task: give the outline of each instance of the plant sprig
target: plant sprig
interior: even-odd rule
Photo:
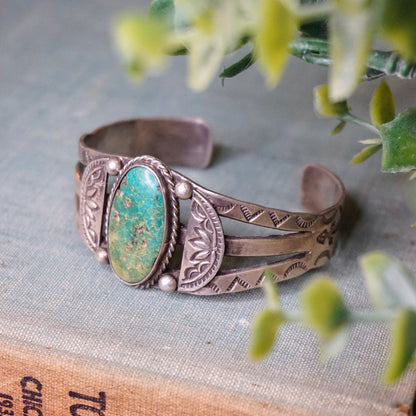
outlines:
[[[265,270],[266,277],[264,289],[268,305],[266,309],[259,313],[253,322],[250,352],[251,357],[256,360],[264,358],[271,350],[278,337],[279,330],[283,324],[298,324],[311,328],[320,336],[323,360],[325,361],[341,353],[349,341],[349,335],[353,326],[362,323],[383,322],[390,326],[390,349],[382,380],[388,384],[394,382],[403,375],[408,367],[416,357],[416,279],[399,260],[383,252],[371,252],[361,257],[360,262],[369,294],[375,310],[363,312],[352,311],[346,305],[337,287],[331,279],[321,275],[307,284],[300,296],[302,308],[300,311],[286,311],[281,308],[278,298],[277,286],[271,271]]]
[[[336,126],[332,134],[339,133],[348,121],[360,125],[379,137],[358,142],[369,145],[353,157],[351,164],[355,165],[363,162],[376,153],[381,150],[382,154],[381,171],[394,173],[401,172],[412,172],[416,167],[416,109],[408,109],[397,115],[393,95],[386,81],[382,80],[373,95],[369,106],[371,123],[354,115],[346,101],[336,103],[330,102],[327,85],[316,86],[314,90],[314,107],[318,116],[327,118],[336,117],[342,122]]]
[[[269,85],[273,86],[278,83],[285,69],[290,53],[310,63],[330,66],[329,83],[329,95],[332,101],[345,100],[351,95],[365,74],[370,78],[384,74],[394,74],[401,77],[410,78],[415,76],[416,70],[412,63],[416,61],[416,7],[411,0],[360,1],[340,0],[218,0],[214,1],[200,0],[153,0],[149,8],[149,16],[129,15],[120,18],[116,26],[116,40],[127,68],[136,79],[164,64],[163,56],[186,52],[189,56],[189,85],[196,90],[204,89],[217,74],[224,56],[249,42],[253,44],[253,56]],[[393,51],[383,51],[371,50],[375,36],[382,38],[388,46],[393,47]],[[230,71],[225,71],[233,76],[250,65],[241,65],[237,62]]]
[[[416,169],[416,110],[409,109],[396,116],[393,97],[388,86],[383,81],[375,92],[370,107],[371,123],[354,115],[346,105],[347,99],[363,79],[373,79],[387,74],[405,78],[414,78],[416,74],[416,10],[416,4],[410,0],[363,1],[336,0],[152,0],[147,16],[127,14],[119,19],[115,28],[115,38],[128,72],[136,79],[141,79],[149,72],[157,72],[166,67],[170,55],[184,54],[188,56],[188,81],[191,88],[198,91],[206,88],[218,72],[225,55],[251,43],[251,50],[235,63],[221,71],[219,75],[222,80],[233,77],[246,70],[254,64],[260,69],[270,87],[275,86],[280,80],[291,54],[313,64],[329,66],[329,82],[327,86],[315,88],[315,107],[321,116],[338,118],[341,122],[333,129],[332,134],[338,134],[348,122],[358,124],[372,131],[380,141],[367,146],[352,159],[351,164],[361,163],[381,149],[382,153],[381,170],[387,172],[408,172]],[[393,51],[372,50],[372,43],[375,36],[380,36],[389,45],[393,46]],[[400,26],[393,17],[404,20]]]

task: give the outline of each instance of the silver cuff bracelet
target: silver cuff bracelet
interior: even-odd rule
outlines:
[[[79,145],[79,160],[76,166],[75,195],[75,216],[77,228],[84,242],[101,263],[108,262],[121,281],[135,287],[146,288],[157,284],[164,291],[177,291],[197,295],[212,295],[236,292],[261,287],[264,278],[263,273],[266,267],[272,271],[276,281],[290,279],[326,263],[334,253],[345,192],[342,182],[331,172],[322,166],[311,164],[304,169],[301,187],[301,202],[307,212],[292,212],[241,201],[206,189],[166,165],[203,168],[208,166],[212,154],[213,144],[209,129],[203,121],[187,119],[138,119],[118,122],[100,128],[80,138]],[[274,235],[241,237],[224,235],[220,216],[280,231]],[[236,268],[227,268],[224,259],[229,257],[261,258],[257,264]],[[180,200],[191,199],[187,225],[181,224],[179,214]]]

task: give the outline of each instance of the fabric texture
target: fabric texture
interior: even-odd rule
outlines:
[[[411,405],[415,389],[416,373],[410,370],[401,381],[387,388],[380,383],[388,342],[388,329],[379,323],[355,327],[351,341],[342,355],[323,366],[320,362],[319,341],[313,333],[296,326],[285,326],[271,355],[260,363],[251,363],[247,357],[250,321],[266,304],[261,290],[210,298],[164,293],[158,290],[135,290],[120,283],[108,266],[99,265],[77,235],[73,222],[73,178],[79,136],[103,124],[132,117],[149,116],[202,117],[211,125],[216,145],[213,163],[207,170],[178,169],[202,185],[234,197],[284,209],[298,209],[298,184],[303,166],[311,161],[327,166],[343,179],[350,201],[338,254],[321,271],[333,277],[350,307],[360,311],[371,308],[356,258],[367,250],[380,249],[388,251],[415,269],[415,230],[409,226],[415,221],[403,202],[406,176],[380,174],[378,155],[359,167],[349,167],[349,159],[362,148],[355,140],[367,138],[364,130],[348,126],[341,135],[331,138],[329,134],[334,122],[316,119],[312,109],[312,86],[326,82],[326,70],[292,60],[280,85],[270,92],[254,68],[222,86],[218,80],[206,91],[198,95],[187,89],[185,60],[176,57],[167,73],[137,86],[126,79],[110,42],[111,22],[119,12],[147,5],[136,0],[75,2],[47,0],[3,2],[0,17],[0,98],[0,173],[0,334],[23,345],[50,350],[91,362],[108,363],[112,367],[194,386],[199,389],[217,389],[232,401],[236,395],[309,414],[348,416],[401,414],[396,404]],[[288,310],[298,308],[298,294],[315,273],[280,284],[281,302]],[[391,80],[404,105],[411,105],[416,86]],[[357,112],[363,113],[375,83],[362,85],[354,101]],[[241,235],[266,232],[234,222],[224,221],[226,233]]]

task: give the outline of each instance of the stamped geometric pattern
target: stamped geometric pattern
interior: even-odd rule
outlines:
[[[167,224],[165,240],[152,270],[145,282],[135,286],[143,288],[155,284],[165,271],[174,279],[178,291],[199,295],[208,295],[238,292],[262,286],[264,281],[264,268],[270,269],[276,281],[290,279],[326,263],[335,251],[344,192],[341,182],[332,174],[321,167],[309,166],[308,174],[331,177],[335,185],[334,190],[335,203],[331,207],[316,214],[291,212],[242,201],[205,189],[177,172],[169,168],[157,159],[149,156],[140,156],[129,161],[123,160],[125,164],[119,176],[135,165],[149,165],[159,177],[162,192],[167,203]],[[104,205],[106,205],[107,216],[104,238],[108,236],[108,220],[109,210],[119,178],[106,198],[107,174],[105,167],[108,158],[95,158],[96,154],[89,154],[92,159],[85,169],[82,179],[80,194],[80,218],[82,236],[90,249],[94,251],[101,245],[101,229]],[[286,232],[269,236],[255,237],[225,236],[219,216],[250,224]],[[191,204],[186,227],[179,225],[179,208],[175,186],[182,181],[189,183],[191,190]],[[255,257],[260,259],[258,264],[236,269],[226,269],[223,260],[225,256]],[[169,262],[176,247],[177,234],[180,228],[179,244],[183,244],[182,260],[179,270],[169,268]]]

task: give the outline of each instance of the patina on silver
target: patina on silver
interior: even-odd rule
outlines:
[[[77,228],[84,242],[100,262],[111,262],[108,253],[108,218],[116,190],[124,175],[135,166],[147,166],[157,175],[166,203],[164,236],[160,251],[148,276],[134,287],[146,288],[155,285],[167,292],[177,291],[197,295],[211,295],[237,292],[262,286],[265,266],[273,272],[276,281],[290,279],[326,263],[335,252],[337,237],[345,191],[342,183],[332,172],[321,166],[313,164],[306,167],[303,173],[301,189],[301,201],[307,212],[292,212],[241,201],[206,189],[167,166],[176,165],[204,168],[209,164],[213,145],[209,129],[203,121],[188,119],[139,119],[118,122],[98,129],[92,133],[81,137],[79,145],[79,161],[76,166],[75,199]],[[246,223],[280,231],[270,236],[242,237],[224,235],[221,216]],[[224,259],[228,257],[233,258],[241,257],[258,258],[258,263],[240,268],[224,268]],[[191,204],[186,225],[179,223],[180,200],[191,199]],[[115,181],[110,191],[108,184],[109,177],[115,177]]]

